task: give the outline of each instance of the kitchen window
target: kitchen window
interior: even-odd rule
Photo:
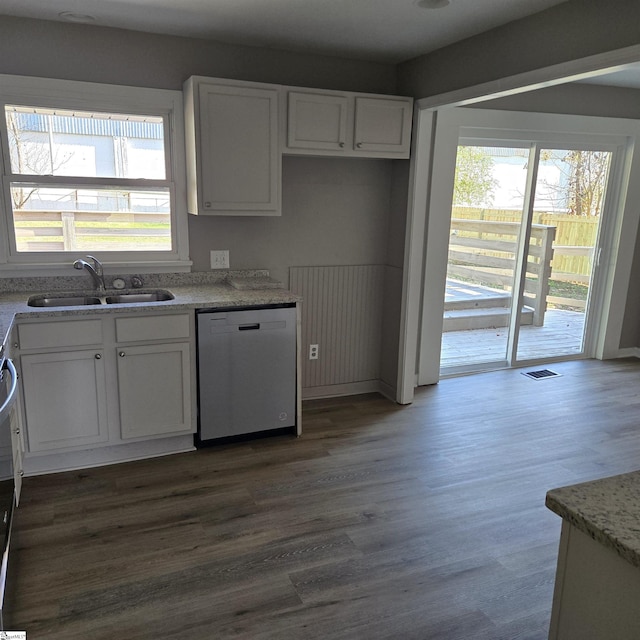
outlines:
[[[181,93],[177,92],[25,78],[10,78],[13,89],[0,91],[3,112],[0,124],[3,173],[2,216],[6,231],[1,252],[0,270],[34,270],[49,271],[57,265],[69,266],[71,257],[88,253],[96,255],[108,266],[127,266],[181,269],[188,267],[182,127]]]

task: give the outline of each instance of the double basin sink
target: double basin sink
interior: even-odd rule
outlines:
[[[174,295],[169,291],[164,289],[142,290],[141,291],[117,293],[110,293],[103,296],[99,296],[94,294],[68,293],[60,293],[55,295],[41,294],[31,296],[27,301],[28,306],[35,307],[59,307],[92,305],[109,304],[135,304],[166,301],[174,299]]]

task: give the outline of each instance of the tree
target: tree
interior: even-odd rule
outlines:
[[[14,111],[6,111],[6,117],[12,169],[13,173],[32,175],[54,175],[71,157],[70,153],[62,154],[52,140],[53,128],[51,116],[48,116],[48,131],[45,133],[29,130],[21,120],[22,113]],[[14,211],[19,210],[24,206],[37,190],[37,187],[21,187],[11,189]]]
[[[604,151],[571,150],[559,152],[544,150],[541,154],[542,161],[553,163],[560,171],[561,179],[559,184],[553,184],[545,183],[547,190],[551,193],[559,208],[565,209],[568,214],[578,216],[598,216],[601,210],[605,192],[611,153]]]
[[[493,176],[493,159],[482,147],[468,146],[458,146],[453,198],[454,205],[471,206],[491,206],[493,202],[494,192],[499,183]]]
[[[571,169],[569,181],[569,199],[568,206],[570,214],[581,216],[599,216],[601,209],[605,190],[609,164],[610,153],[593,151],[569,151],[565,158]]]

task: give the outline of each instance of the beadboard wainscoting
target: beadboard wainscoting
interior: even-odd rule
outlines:
[[[333,266],[291,267],[289,290],[303,297],[302,310],[302,376],[303,398],[314,398],[344,395],[374,391],[382,391],[380,379],[380,364],[385,282],[385,265],[361,265],[357,266]],[[312,343],[319,345],[318,359],[309,360],[309,347]]]

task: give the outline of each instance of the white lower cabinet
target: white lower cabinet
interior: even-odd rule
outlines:
[[[109,437],[107,418],[107,400],[104,359],[102,351],[90,350],[27,355],[21,357],[22,377],[29,451],[35,452],[108,442]]]
[[[190,348],[188,342],[165,345],[131,346],[118,349],[117,365],[121,434],[124,439],[144,437],[192,431],[191,408],[191,379]]]
[[[192,387],[194,360],[193,313],[155,314],[138,313],[131,317],[109,314],[91,317],[93,332],[78,332],[73,329],[85,327],[88,320],[30,321],[20,333],[19,344],[25,415],[26,446],[29,455],[70,452],[116,446],[124,449],[130,443],[138,445],[136,456],[144,455],[144,441],[194,433],[195,397]],[[86,341],[99,341],[87,349]]]

